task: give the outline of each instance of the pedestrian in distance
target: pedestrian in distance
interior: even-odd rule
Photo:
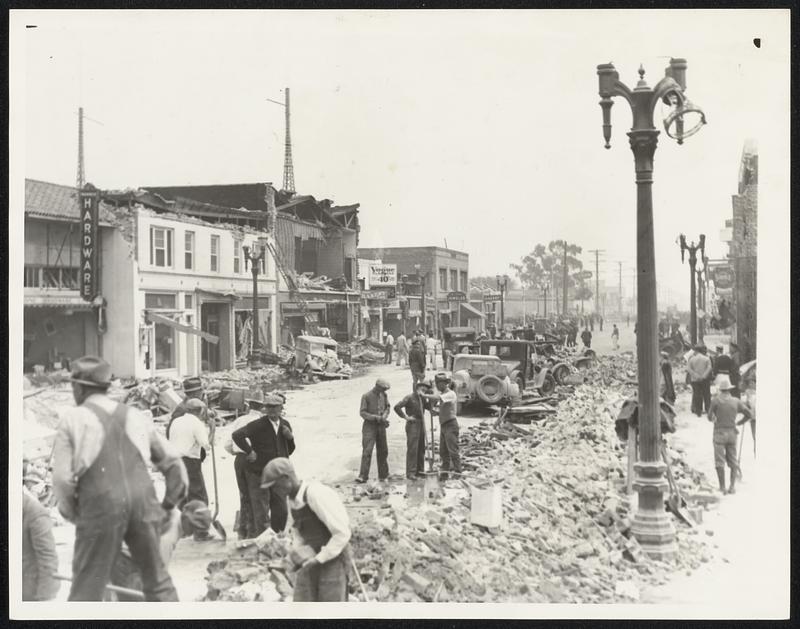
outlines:
[[[362,454],[359,475],[356,479],[357,484],[367,482],[371,465],[373,448],[376,450],[376,456],[379,482],[386,481],[389,475],[388,460],[388,446],[386,434],[386,429],[389,425],[388,417],[390,412],[390,408],[387,393],[391,386],[384,378],[378,378],[373,388],[362,396],[360,408],[360,415],[363,421],[362,428]]]
[[[73,361],[71,379],[73,394],[77,407],[69,410],[60,423],[54,445],[53,488],[61,515],[76,526],[69,601],[101,601],[114,563],[124,540],[142,577],[143,592],[146,601],[177,601],[177,593],[159,553],[160,533],[169,520],[172,509],[183,501],[187,491],[187,477],[183,462],[169,443],[156,432],[152,424],[137,410],[116,402],[106,395],[111,382],[111,366],[103,359],[93,356],[85,356]],[[146,462],[148,458],[165,477],[165,493],[161,504],[158,500]]]
[[[245,475],[253,516],[253,532],[258,536],[269,527],[276,532],[283,531],[286,525],[288,512],[285,498],[262,489],[261,478],[264,467],[274,458],[284,457],[288,458],[296,449],[295,439],[290,424],[281,417],[284,401],[280,396],[273,394],[266,397],[263,403],[265,415],[247,424],[232,433],[232,440],[246,455]]]
[[[401,361],[404,366],[408,364],[408,357],[409,351],[408,342],[404,333],[401,331],[400,335],[397,338],[396,343],[397,349],[396,366],[401,366]]]
[[[426,366],[426,357],[424,349],[420,342],[415,342],[412,346],[411,352],[409,354],[409,365],[412,376],[412,389],[415,388],[417,382],[425,378]]]
[[[406,478],[411,480],[424,475],[424,466],[426,439],[424,420],[425,411],[430,409],[430,404],[424,395],[430,393],[430,387],[426,381],[418,381],[414,386],[414,391],[405,397],[394,406],[395,413],[406,421],[407,454],[406,459]]]
[[[703,412],[708,412],[710,407],[711,398],[710,393],[710,379],[712,375],[712,365],[711,361],[706,354],[707,352],[705,345],[696,345],[692,356],[688,359],[687,366],[687,378],[692,389],[692,395],[691,410],[696,416],[700,417]]]
[[[611,335],[613,348],[615,351],[619,349],[619,332],[616,322],[613,326],[612,334]]]
[[[225,450],[234,457],[234,472],[239,493],[240,505],[236,526],[236,530],[240,539],[250,539],[257,536],[247,478],[247,454],[233,442],[231,435],[237,430],[262,417],[263,399],[248,398],[246,401],[250,408],[249,412],[240,416],[231,424],[229,436],[224,445]]]
[[[735,484],[738,471],[737,446],[738,426],[752,418],[749,406],[731,395],[732,384],[727,376],[723,375],[718,382],[718,393],[712,400],[708,415],[708,420],[714,423],[713,438],[715,465],[721,493],[735,494]],[[725,481],[725,466],[726,462],[730,470],[730,482],[726,492]],[[744,419],[737,422],[738,413],[744,414]]]
[[[352,561],[349,546],[351,530],[347,511],[341,499],[333,489],[317,481],[304,481],[299,479],[289,459],[278,458],[273,460],[265,467],[262,477],[262,487],[288,499],[291,508],[294,531],[293,547],[289,557],[298,569],[295,578],[293,593],[293,602],[342,602],[348,600],[347,583],[348,563]]]
[[[602,333],[603,329],[604,320],[602,316],[599,316],[599,328]]]
[[[384,333],[384,352],[385,350],[384,363],[387,364],[391,364],[392,361],[393,351],[395,340],[391,333]]]
[[[594,330],[594,326],[596,318],[596,315],[592,314],[589,318],[589,327],[592,333]]]
[[[660,354],[661,359],[660,363],[662,380],[661,381],[661,397],[671,405],[675,403],[676,397],[673,380],[673,376],[672,365],[669,359],[669,354],[663,350]]]
[[[721,345],[717,345],[715,349],[716,355],[712,362],[713,372],[713,377],[715,381],[719,381],[721,375],[727,375],[733,387],[730,394],[739,399],[740,395],[739,384],[740,386],[740,377],[739,366],[735,360],[730,356],[724,353],[724,349]]]
[[[447,480],[451,467],[453,472],[460,474],[462,470],[459,452],[459,427],[456,415],[457,403],[457,395],[450,387],[450,378],[446,373],[440,372],[436,374],[434,381],[436,392],[423,395],[433,406],[432,414],[439,416],[440,432],[440,458],[441,462],[440,473],[440,480]]]
[[[207,426],[200,418],[204,416],[207,406],[199,399],[193,398],[185,401],[183,408],[183,414],[172,420],[169,433],[169,440],[175,450],[181,457],[187,472],[189,486],[186,500],[200,500],[207,505],[209,501],[207,491],[202,471],[201,449],[210,449],[210,439],[214,439],[214,432],[208,433]]]
[[[52,520],[47,510],[23,485],[22,505],[22,601],[45,601],[55,599],[61,584],[53,577],[58,571],[59,562],[52,530]]]
[[[176,508],[171,511],[168,525],[162,529],[159,547],[160,556],[165,567],[169,566],[170,559],[180,539],[189,536],[197,537],[207,535],[212,521],[211,511],[206,504],[198,500],[192,500],[184,505],[180,510]],[[141,575],[131,557],[130,549],[124,544],[113,566],[110,580],[112,585],[138,591],[142,591],[142,582]],[[127,594],[114,592],[107,594],[105,600],[125,602],[140,600]]]
[[[585,348],[591,348],[592,334],[588,328],[585,328],[581,334],[581,338]]]
[[[436,352],[437,341],[434,337],[430,332],[426,340],[426,346],[427,360],[429,365],[431,369],[436,370],[437,368],[437,360],[436,362],[437,350]]]

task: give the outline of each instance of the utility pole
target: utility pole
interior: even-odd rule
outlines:
[[[79,106],[78,114],[79,118],[78,125],[78,159],[76,183],[76,187],[79,193],[82,190],[85,183],[84,156],[84,138],[83,123],[84,117],[83,112],[83,108]]]
[[[566,316],[568,312],[567,295],[568,269],[567,266],[567,242],[565,239],[563,242],[564,249],[563,258],[563,288],[562,293],[563,295],[562,312]]]
[[[618,291],[618,309],[620,317],[622,316],[622,261],[617,262],[619,268]]]
[[[605,253],[605,250],[594,249],[596,250],[589,250],[589,252],[595,254],[595,292],[594,299],[595,309],[595,314],[599,314],[600,310],[599,279],[599,256],[601,253]]]

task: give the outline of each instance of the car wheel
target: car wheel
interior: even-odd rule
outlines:
[[[569,369],[566,365],[561,365],[555,369],[552,373],[554,379],[557,384],[563,384],[564,380],[569,373]]]
[[[549,395],[553,393],[555,389],[556,382],[552,374],[547,373],[545,377],[543,382],[539,390],[542,395]]]
[[[503,383],[496,375],[488,374],[480,378],[476,384],[476,392],[479,398],[484,402],[488,404],[495,404],[501,401],[505,393]]]

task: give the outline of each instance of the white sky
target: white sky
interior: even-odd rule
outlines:
[[[13,12],[12,29],[35,23],[37,28],[24,30],[25,112],[25,176],[72,185],[76,174],[78,105],[103,125],[85,122],[86,179],[101,188],[270,181],[280,188],[283,164],[284,110],[264,99],[282,100],[282,87],[291,87],[295,176],[298,191],[344,204],[361,203],[361,246],[447,245],[470,253],[471,275],[503,273],[537,243],[563,238],[589,249],[605,249],[600,278],[617,284],[617,260],[624,260],[623,287],[628,292],[635,259],[635,191],[632,155],[625,134],[630,126],[629,106],[618,98],[612,111],[612,150],[604,150],[595,65],[613,60],[624,82],[634,87],[640,61],[652,86],[662,77],[670,55],[688,59],[688,96],[706,111],[709,125],[680,147],[662,132],[655,160],[654,206],[659,284],[686,306],[689,280],[674,239],[683,230],[691,240],[704,231],[712,259],[726,254],[718,235],[730,213],[743,141],[753,136],[762,148],[771,134],[789,133],[772,114],[789,106],[775,99],[788,90],[788,11],[604,11],[289,12],[69,11]],[[593,257],[583,257],[593,272]]]

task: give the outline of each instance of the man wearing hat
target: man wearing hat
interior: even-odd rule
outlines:
[[[425,378],[426,364],[426,356],[423,342],[419,341],[414,341],[408,357],[408,362],[412,375],[412,388],[416,388],[416,383]]]
[[[245,477],[253,516],[253,531],[257,537],[269,526],[277,533],[285,528],[288,515],[285,497],[263,489],[261,485],[261,475],[264,468],[272,459],[279,457],[288,457],[294,452],[296,445],[290,424],[281,415],[285,399],[273,393],[264,399],[263,404],[265,415],[232,432],[232,440],[246,455]]]
[[[363,420],[362,429],[362,453],[359,476],[355,479],[357,483],[364,483],[368,480],[372,457],[372,451],[376,448],[376,455],[379,481],[384,481],[389,477],[388,460],[388,445],[386,435],[386,429],[389,424],[388,417],[391,410],[386,392],[390,389],[390,384],[384,378],[378,378],[373,388],[362,396],[360,407],[360,415]]]
[[[164,567],[168,566],[173,552],[179,540],[184,537],[201,534],[207,534],[212,522],[211,512],[206,504],[198,500],[192,500],[184,505],[181,511],[176,508],[171,511],[169,519],[162,527],[159,550]],[[141,575],[131,557],[129,548],[124,543],[122,549],[113,566],[110,580],[113,585],[135,590],[142,590],[142,582]],[[117,601],[132,601],[139,600],[117,592],[115,596]]]
[[[111,381],[111,366],[104,360],[94,356],[85,356],[72,362],[72,388],[77,407],[68,411],[59,425],[54,445],[53,488],[61,515],[76,525],[70,601],[101,601],[123,541],[129,546],[132,560],[141,573],[144,596],[147,601],[176,601],[177,593],[159,553],[160,530],[173,508],[184,500],[187,489],[186,470],[180,458],[141,413],[109,398],[106,393]],[[159,504],[146,463],[148,459],[164,474],[166,484],[164,499]]]
[[[348,514],[342,501],[334,490],[317,481],[302,481],[298,479],[292,464],[287,458],[276,458],[266,465],[262,477],[262,487],[290,500],[294,530],[294,547],[290,557],[299,569],[295,577],[293,602],[341,602],[347,600],[347,570],[351,532]]]
[[[434,379],[437,392],[430,395],[423,395],[424,398],[437,405],[432,412],[439,416],[440,430],[440,439],[441,479],[446,480],[450,469],[457,473],[461,474],[461,465],[459,453],[459,428],[456,415],[457,401],[457,395],[450,387],[450,378],[445,372],[438,372]]]
[[[181,456],[187,472],[189,485],[186,501],[199,500],[208,505],[208,495],[202,471],[201,449],[210,449],[209,438],[213,439],[213,434],[208,434],[206,424],[200,418],[206,416],[206,406],[199,398],[189,398],[182,403],[185,412],[171,421],[168,439],[177,453]]]
[[[708,412],[710,405],[710,380],[712,373],[712,365],[711,361],[706,354],[707,352],[705,345],[696,345],[694,349],[694,354],[688,359],[687,366],[687,374],[692,390],[692,398],[691,411],[699,417],[704,411]]]
[[[420,380],[414,385],[415,389],[413,393],[409,394],[394,406],[395,413],[406,421],[407,450],[406,463],[406,477],[411,480],[424,475],[424,465],[426,441],[424,418],[424,411],[430,409],[430,403],[423,396],[431,391],[427,382]]]
[[[661,397],[670,404],[674,405],[676,398],[674,387],[672,365],[669,359],[669,354],[665,351],[661,351],[660,354],[661,359],[660,363],[662,376],[661,392]]]
[[[730,394],[738,398],[741,396],[738,388],[740,383],[740,378],[739,367],[735,360],[724,352],[723,346],[717,345],[715,349],[716,356],[712,362],[713,366],[713,376],[718,382],[721,374],[728,376],[733,387]]]
[[[240,501],[240,506],[236,528],[240,539],[249,539],[257,536],[254,525],[253,514],[247,480],[247,454],[233,442],[231,435],[237,430],[262,417],[263,399],[247,398],[246,402],[250,408],[249,412],[238,417],[230,426],[229,436],[224,446],[225,450],[234,457],[234,469]]]
[[[738,471],[738,464],[736,448],[737,444],[737,416],[740,412],[746,417],[739,424],[743,423],[752,417],[750,409],[746,404],[731,395],[732,384],[726,375],[721,375],[717,383],[718,393],[711,402],[708,419],[714,423],[713,440],[714,447],[715,465],[721,493],[726,493],[725,480],[725,463],[730,469],[730,483],[727,493],[731,494],[735,493],[735,483]]]

